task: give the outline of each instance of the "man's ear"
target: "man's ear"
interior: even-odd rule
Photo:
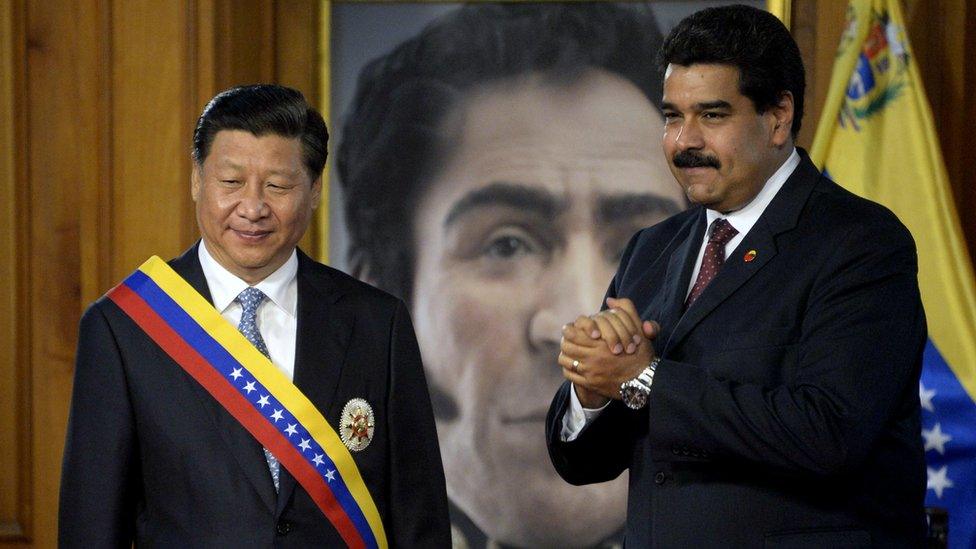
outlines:
[[[200,194],[202,182],[202,169],[196,161],[191,161],[192,166],[191,175],[191,197],[195,203],[198,199]]]
[[[792,92],[784,91],[780,95],[777,104],[771,107],[768,112],[772,115],[772,121],[773,125],[771,137],[772,144],[777,147],[781,147],[791,142],[792,138],[792,125],[794,113],[794,105]]]
[[[311,192],[311,207],[314,212],[319,206],[321,200],[322,188],[322,180],[321,176],[314,180],[311,184],[312,185]]]

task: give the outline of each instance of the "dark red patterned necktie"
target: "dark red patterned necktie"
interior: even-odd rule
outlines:
[[[724,263],[725,255],[725,245],[739,233],[726,219],[722,218],[713,221],[710,228],[710,236],[705,248],[701,266],[695,283],[688,296],[685,304],[686,308],[690,307],[714,278]]]

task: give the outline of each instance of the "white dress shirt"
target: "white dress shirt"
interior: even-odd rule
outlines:
[[[272,363],[290,379],[294,380],[295,355],[297,332],[297,275],[298,265],[297,252],[293,251],[288,260],[269,276],[254,286],[265,294],[266,298],[258,307],[256,323],[268,349]],[[240,321],[243,307],[234,299],[250,285],[219,264],[210,254],[202,240],[197,253],[215,306],[222,316],[236,327]]]
[[[795,147],[789,157],[766,182],[758,194],[744,208],[725,214],[714,210],[706,209],[706,230],[700,245],[695,265],[686,290],[686,296],[690,293],[697,279],[703,259],[705,247],[709,237],[708,230],[715,219],[724,218],[739,232],[725,246],[725,256],[729,257],[736,248],[741,243],[800,162],[800,157]],[[570,392],[570,408],[564,416],[561,437],[564,441],[573,441],[588,423],[597,417],[606,406],[594,410],[583,408],[578,398],[574,387]]]

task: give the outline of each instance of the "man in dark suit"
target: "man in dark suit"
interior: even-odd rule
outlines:
[[[295,248],[308,226],[319,199],[328,136],[323,119],[296,90],[270,85],[234,88],[216,96],[205,109],[195,130],[192,192],[202,239],[169,266],[204,297],[295,385],[340,435],[346,435],[350,405],[363,415],[372,414],[364,428],[343,439],[375,505],[387,539],[392,545],[433,547],[450,545],[445,484],[431,407],[414,332],[403,302],[309,258]],[[298,480],[242,423],[169,355],[113,299],[101,298],[82,317],[75,380],[62,477],[59,534],[62,547],[182,546],[186,547],[341,546],[345,539]],[[335,470],[324,476],[332,483]]]
[[[926,331],[916,278],[916,253],[911,235],[889,210],[850,194],[825,177],[793,143],[802,118],[804,75],[798,48],[785,27],[770,13],[737,6],[704,10],[679,23],[661,51],[666,126],[663,144],[672,172],[690,200],[699,206],[635,234],[608,291],[607,310],[565,326],[559,361],[566,379],[548,411],[547,434],[551,460],[564,479],[576,484],[606,481],[630,469],[626,542],[628,546],[784,547],[913,546],[922,543],[925,470],[921,445],[917,386]]]

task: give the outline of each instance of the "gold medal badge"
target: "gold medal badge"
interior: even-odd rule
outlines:
[[[363,398],[353,398],[347,402],[342,411],[339,431],[341,440],[350,451],[357,452],[366,448],[371,441],[374,433],[375,419],[371,406]]]

